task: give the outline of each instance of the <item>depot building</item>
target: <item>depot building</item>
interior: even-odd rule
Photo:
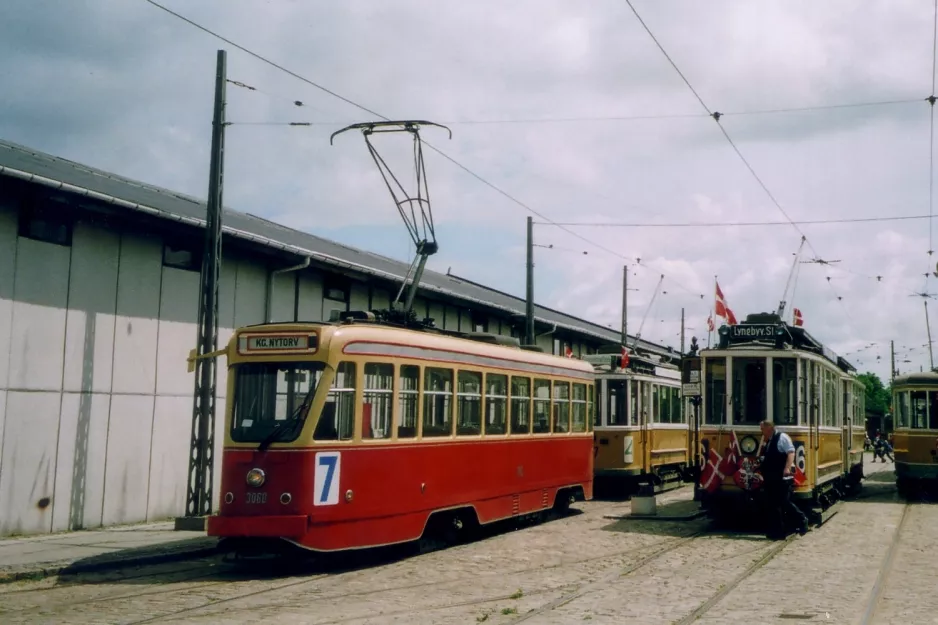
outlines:
[[[4,141],[0,143],[0,535],[41,533],[174,518],[184,514],[195,382],[184,361],[196,344],[198,301],[206,209],[205,202]],[[401,285],[410,266],[226,208],[223,219],[223,255],[219,293],[219,348],[225,345],[234,328],[266,321],[328,321],[333,311],[385,309]],[[445,329],[523,337],[525,305],[521,299],[456,276],[425,271],[414,310]],[[548,353],[581,356],[620,342],[619,332],[542,306],[535,306],[537,344]],[[222,439],[226,388],[222,366],[217,387],[216,444]],[[678,356],[670,348],[639,340],[638,347],[664,359]],[[217,500],[220,471],[216,469],[214,493]]]

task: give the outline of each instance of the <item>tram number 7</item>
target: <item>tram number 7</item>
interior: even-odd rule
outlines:
[[[314,506],[328,505],[337,505],[339,498],[340,466],[340,452],[321,452],[315,455]]]

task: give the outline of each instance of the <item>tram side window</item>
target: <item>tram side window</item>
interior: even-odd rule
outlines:
[[[629,415],[627,409],[627,381],[623,380],[607,380],[607,400],[608,422],[608,426],[624,426],[628,425]]]
[[[424,398],[423,437],[448,436],[452,434],[453,418],[453,404],[452,400],[453,388],[453,371],[449,369],[431,368],[427,367],[424,372]]]
[[[772,365],[773,403],[773,414],[772,419],[775,424],[782,425],[796,425],[797,421],[797,361],[793,358],[775,358]]]
[[[526,434],[530,433],[530,413],[531,391],[531,381],[529,377],[511,377],[511,434]]]
[[[910,415],[909,400],[908,392],[897,392],[894,397],[894,402],[897,419],[896,428],[908,428],[910,425],[909,413]]]
[[[458,375],[457,398],[458,413],[457,420],[457,435],[480,435],[481,431],[482,373],[467,371],[460,371]]]
[[[594,398],[595,396],[595,384],[589,384],[587,387],[587,404],[586,408],[587,412],[586,431],[591,431],[592,427],[589,419],[589,415],[594,413],[599,414],[599,410],[595,408]]]
[[[486,392],[485,396],[486,414],[485,433],[493,435],[506,434],[507,403],[508,399],[508,376],[497,374],[486,374]]]
[[[362,414],[362,439],[381,439],[390,438],[392,419],[394,365],[385,363],[366,363],[364,367],[364,380]]]
[[[417,434],[420,380],[420,368],[415,365],[400,365],[399,392],[400,422],[397,429],[397,438],[415,438]]]
[[[910,391],[911,401],[911,428],[926,429],[927,407],[927,391]]]
[[[629,416],[627,425],[635,426],[638,425],[639,409],[639,401],[641,386],[638,381],[634,380],[630,382],[630,389]]]
[[[929,422],[928,429],[938,429],[938,392],[934,391],[929,391],[928,393],[930,401],[928,419]]]
[[[726,424],[725,410],[726,406],[726,358],[705,359],[705,385],[706,401],[704,407],[704,424]]]
[[[550,389],[551,384],[549,380],[534,379],[533,424],[532,432],[536,433],[550,433],[551,402]]]
[[[827,370],[823,370],[824,390],[824,395],[823,426],[832,427],[837,425],[836,412],[837,404],[835,396],[836,394],[835,381],[833,373]]]
[[[554,416],[553,431],[556,433],[567,433],[570,429],[570,382],[555,382],[553,387],[554,391],[554,405],[553,418]]]
[[[733,381],[732,389],[733,405],[733,424],[742,425],[756,425],[766,418],[767,414],[766,371],[766,362],[765,358],[738,357],[733,359],[732,375]]]
[[[681,389],[673,386],[671,388],[671,423],[684,423],[684,415],[681,411]]]
[[[349,440],[353,437],[355,406],[356,365],[352,362],[341,362],[337,367],[332,386],[329,392],[314,434],[314,440]]]

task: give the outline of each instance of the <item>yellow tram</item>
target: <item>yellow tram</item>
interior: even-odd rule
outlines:
[[[759,424],[766,418],[791,437],[796,450],[793,500],[805,509],[817,524],[826,519],[824,512],[850,491],[858,487],[863,477],[863,412],[864,388],[856,376],[856,368],[807,333],[803,327],[788,325],[777,314],[750,314],[744,322],[719,328],[719,346],[700,351],[701,406],[698,432],[701,448],[699,495],[705,506],[718,516],[739,505],[754,503],[763,479],[758,471],[763,442]]]
[[[584,357],[595,367],[598,390],[598,402],[594,426],[594,472],[597,488],[617,489],[645,483],[662,488],[683,480],[692,461],[688,443],[688,428],[682,404],[680,369],[675,365],[659,361],[653,357],[632,353],[623,369],[619,355],[591,355]]]
[[[896,416],[893,443],[897,487],[901,496],[908,495],[915,486],[938,486],[938,371],[905,374],[895,378],[892,384],[893,400],[893,412]]]

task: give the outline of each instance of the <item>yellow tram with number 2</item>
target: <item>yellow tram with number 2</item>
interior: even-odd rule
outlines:
[[[824,511],[860,484],[863,476],[862,457],[865,434],[863,423],[865,390],[852,365],[812,337],[802,327],[785,324],[777,314],[753,314],[740,324],[720,327],[718,347],[700,351],[701,409],[699,432],[702,456],[699,488],[705,505],[717,514],[753,499],[762,482],[758,470],[763,441],[758,424],[766,418],[791,437],[796,451],[794,501],[806,509],[815,522],[823,522]]]
[[[596,488],[616,492],[633,488],[640,483],[662,488],[685,479],[693,458],[689,445],[689,431],[682,404],[680,369],[676,366],[651,356],[634,353],[623,363],[619,355],[596,354],[584,357],[595,367],[599,401],[595,415],[594,434],[594,465]]]

